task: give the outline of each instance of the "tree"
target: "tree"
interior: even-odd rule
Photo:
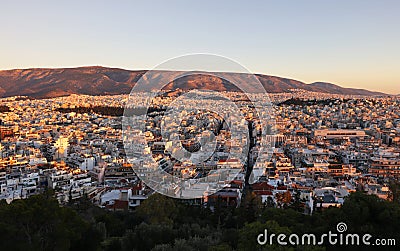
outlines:
[[[394,202],[400,204],[400,182],[392,180],[389,185],[390,192],[389,193],[388,199],[389,199]]]
[[[147,222],[153,224],[173,224],[174,218],[178,216],[177,213],[177,206],[174,199],[168,197],[157,193],[155,193],[146,200],[137,208],[136,213],[138,216],[143,218]]]
[[[273,208],[275,207],[275,203],[272,197],[268,196],[264,204],[265,207],[269,208]]]
[[[291,203],[292,199],[292,197],[290,191],[287,191],[283,193],[277,193],[276,195],[276,199],[278,207],[283,208],[281,207],[286,207]]]
[[[400,220],[400,208],[399,204],[383,200],[374,195],[367,195],[360,192],[356,192],[351,194],[346,200],[341,209],[341,217],[352,231],[367,232],[371,234],[390,236],[398,238],[400,237],[400,227],[398,223]]]
[[[167,244],[172,245],[175,239],[179,236],[177,231],[170,225],[152,224],[142,223],[134,228],[134,229],[126,232],[122,238],[122,246],[124,250],[150,250],[156,246],[160,244]]]
[[[296,191],[293,198],[293,202],[290,206],[290,208],[294,209],[295,210],[303,213],[305,208],[305,205],[303,201],[301,200],[300,195],[300,191]]]
[[[9,205],[4,202],[0,203],[0,250],[18,249],[35,250],[68,250],[74,246],[79,250],[79,242],[83,237],[84,233],[89,229],[89,225],[85,222],[72,210],[68,208],[60,207],[57,201],[49,191],[44,194],[32,196],[24,200],[15,200]]]
[[[257,237],[261,234],[263,234],[266,229],[269,234],[273,233],[278,234],[284,234],[289,235],[291,231],[286,227],[281,227],[277,222],[273,221],[269,221],[262,223],[258,221],[246,224],[240,231],[239,236],[238,250],[294,250],[293,248],[282,246],[278,246],[277,243],[273,243],[273,245],[268,245],[264,246],[259,244],[257,241]]]
[[[246,222],[251,223],[249,222],[254,222],[259,216],[263,207],[263,205],[261,201],[261,198],[255,194],[256,193],[247,190],[241,202],[240,207],[236,210],[239,223],[239,226],[241,226]]]

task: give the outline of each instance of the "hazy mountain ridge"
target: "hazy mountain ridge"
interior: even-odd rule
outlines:
[[[43,68],[8,70],[0,71],[0,97],[24,95],[36,98],[45,98],[61,96],[72,94],[103,95],[116,94],[128,94],[136,83],[146,71],[145,70],[133,71],[116,68],[109,68],[97,66],[91,67],[65,68]],[[268,93],[288,92],[291,89],[302,89],[310,91],[354,95],[385,95],[382,93],[360,89],[345,88],[329,83],[317,82],[310,84],[306,84],[296,80],[259,74],[255,74]],[[236,87],[226,81],[217,77],[200,75],[202,76],[188,76],[173,82],[166,88],[186,88],[210,89],[218,91],[237,91]],[[237,73],[224,73],[226,74],[241,75]],[[244,77],[250,78],[250,75]]]
[[[376,92],[363,89],[351,88],[347,88],[341,87],[337,85],[331,83],[321,82],[315,82],[310,84],[308,84],[314,87],[320,88],[324,90],[329,93],[345,94],[364,95],[368,95],[366,96],[373,95],[380,95],[384,94],[380,92]]]

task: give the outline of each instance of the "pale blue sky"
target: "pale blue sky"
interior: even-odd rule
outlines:
[[[131,69],[150,69],[169,58],[190,53],[215,53],[236,60],[253,72],[293,78],[308,83],[316,81],[332,82],[342,86],[384,91],[388,93],[400,93],[400,1],[338,0],[330,1],[174,1],[0,1],[0,69],[7,69],[37,67],[70,67],[88,65],[110,66]]]

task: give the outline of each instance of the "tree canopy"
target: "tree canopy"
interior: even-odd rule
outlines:
[[[357,192],[350,195],[341,208],[330,208],[312,215],[305,215],[294,207],[282,209],[264,205],[251,193],[246,194],[239,208],[215,205],[214,211],[201,206],[190,205],[189,201],[173,199],[155,193],[134,211],[110,212],[92,205],[87,198],[82,198],[66,206],[60,206],[50,191],[40,195],[36,195],[24,200],[16,200],[9,204],[4,201],[0,201],[0,250],[194,250],[326,250],[349,249],[350,247],[316,246],[259,246],[256,237],[266,229],[273,233],[310,233],[319,234],[335,231],[337,223],[345,222],[350,233],[369,233],[375,237],[400,239],[400,205],[396,200],[392,202],[382,200],[375,196]],[[357,248],[368,249],[364,247],[352,247]]]

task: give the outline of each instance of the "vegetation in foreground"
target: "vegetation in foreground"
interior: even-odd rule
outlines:
[[[172,199],[155,193],[133,212],[110,212],[92,205],[88,199],[84,198],[66,206],[59,206],[51,191],[22,200],[16,200],[9,204],[4,201],[0,202],[0,250],[193,250],[333,250],[343,249],[354,250],[359,249],[368,250],[367,246],[276,246],[259,246],[255,238],[266,229],[272,233],[313,233],[317,235],[336,230],[337,222],[345,222],[348,227],[347,233],[369,233],[375,238],[394,238],[400,242],[400,203],[384,201],[374,196],[358,192],[351,194],[344,204],[342,208],[330,208],[321,212],[316,212],[311,216],[302,214],[295,208],[278,209],[263,205],[250,193],[239,208],[224,207],[217,205],[214,211],[202,207],[190,206],[184,201]],[[381,250],[389,250],[388,246]]]

